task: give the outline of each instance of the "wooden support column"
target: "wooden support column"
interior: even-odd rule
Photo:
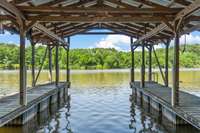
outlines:
[[[178,106],[179,104],[179,34],[176,30],[175,34],[174,45],[174,56],[173,69],[173,73],[172,76],[173,74],[172,92],[172,106]]]
[[[23,22],[21,25],[20,23],[20,29],[19,27],[20,31],[20,84],[19,82],[20,86],[20,105],[26,105],[27,103],[26,88],[26,71],[25,56],[25,32],[26,34]]]
[[[56,44],[56,49],[55,53],[56,51],[55,56],[55,65],[56,79],[56,85],[58,85],[59,81],[59,46],[60,45]]]
[[[49,62],[48,60],[49,66],[49,79],[51,83],[52,81],[52,50],[51,46],[48,46],[48,54],[49,58],[48,56]]]
[[[134,59],[134,52],[133,43],[133,39],[131,36],[130,40],[131,38],[130,43],[131,41],[131,82],[133,83],[135,80],[135,67],[134,69],[135,65],[134,62],[135,64]]]
[[[66,66],[66,77],[67,75],[66,80],[68,84],[70,81],[70,75],[69,62],[69,55],[70,41],[70,37],[68,37],[68,46],[66,56],[67,56],[66,59],[67,59]]]
[[[142,57],[141,70],[141,80],[140,87],[143,88],[145,87],[145,44],[143,41],[142,48]]]
[[[152,81],[152,46],[150,44],[149,49],[149,66],[148,79],[150,81]]]
[[[35,43],[31,42],[32,50],[32,62],[31,60],[32,68],[32,87],[36,86],[35,85]]]
[[[140,87],[143,88],[145,87],[145,45],[146,41],[145,39],[142,43],[142,57],[141,70],[141,78]],[[144,29],[144,34],[146,34],[146,28],[148,24],[145,24]]]
[[[164,45],[166,45],[165,54],[165,85],[167,88],[169,83],[168,72],[168,62],[169,58],[168,60],[169,56],[169,45],[170,41],[166,41],[168,42]]]

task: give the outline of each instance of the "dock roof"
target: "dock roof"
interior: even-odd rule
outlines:
[[[200,0],[0,0],[0,20],[2,20],[3,28],[14,33],[19,33],[19,21],[25,21],[24,25],[28,28],[25,30],[29,31],[31,39],[36,42],[50,42],[54,40],[64,43],[64,38],[81,33],[86,33],[92,29],[108,29],[116,33],[124,34],[138,39],[135,43],[140,43],[145,40],[153,43],[165,40],[172,39],[174,35],[174,25],[176,24],[176,20],[181,20],[181,28],[180,33],[185,34],[200,29]]]

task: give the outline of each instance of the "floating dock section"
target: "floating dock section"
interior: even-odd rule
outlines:
[[[198,97],[182,91],[179,92],[180,100],[179,106],[175,107],[171,106],[171,88],[165,86],[157,83],[155,82],[145,82],[145,87],[141,88],[140,86],[140,82],[136,81],[131,83],[130,82],[131,87],[133,90],[133,92],[137,98],[141,100],[139,101],[144,104],[148,104],[164,118],[171,122],[173,124],[177,125],[181,125],[190,124],[198,129],[200,129],[200,98]]]
[[[55,85],[55,83],[40,85],[31,89],[27,90],[27,105],[20,105],[19,102],[19,93],[17,94],[0,99],[0,126],[7,125],[23,125],[26,123],[39,113],[50,107],[55,103],[59,103],[65,99],[66,101],[68,98],[68,91],[69,83],[61,83],[61,82],[57,85]]]

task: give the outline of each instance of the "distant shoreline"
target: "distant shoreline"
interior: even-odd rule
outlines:
[[[71,70],[71,69],[69,70],[73,73],[82,72],[87,72],[85,71],[90,72],[130,72],[130,69],[97,69],[89,70],[87,69],[83,70],[79,69],[81,70],[75,69]],[[180,71],[200,71],[200,68],[180,68]],[[4,73],[5,71],[5,73],[10,72],[17,72],[20,70],[15,70],[17,69],[13,70],[6,69],[4,70],[3,68],[1,71],[0,69],[0,73]],[[153,72],[158,72],[159,70],[157,67],[156,69],[152,69]],[[141,69],[137,68],[136,67],[135,72],[140,72],[140,70]],[[42,72],[46,72],[50,71],[48,69],[44,69],[43,71],[42,69]],[[64,72],[67,70],[63,69],[60,69],[60,72]],[[169,68],[169,71],[172,71],[172,68]],[[32,71],[30,70],[26,71],[29,73]],[[148,72],[148,70],[146,67],[146,72]],[[36,72],[38,71],[37,69]],[[164,72],[164,69],[163,70]]]

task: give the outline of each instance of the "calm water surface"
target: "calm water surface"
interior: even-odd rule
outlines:
[[[180,133],[194,133],[198,132],[198,131],[189,126],[190,127],[180,127],[172,128],[165,125],[169,124],[158,121],[154,115],[148,113],[141,107],[134,102],[134,100],[130,101],[131,90],[129,86],[129,70],[116,70],[114,71],[73,71],[71,75],[71,80],[72,84],[70,90],[71,100],[69,101],[70,105],[68,104],[64,104],[59,107],[55,106],[55,108],[49,110],[43,113],[36,117],[33,121],[22,127],[6,127],[0,128],[0,132],[11,133],[31,132],[46,133],[50,132],[77,133],[171,133],[175,132]],[[200,71],[182,71],[180,75],[181,77],[181,88],[182,90],[197,94],[197,96],[200,91]],[[17,92],[18,82],[19,77],[17,72],[9,71],[5,72],[0,72],[0,81],[1,85],[0,87],[1,97],[9,93]],[[39,80],[39,83],[43,83],[44,81],[48,81],[48,72],[43,72]],[[31,82],[30,73],[28,73],[28,86]],[[63,71],[60,78],[64,80],[66,76]],[[137,73],[135,78],[140,79],[139,74]],[[159,82],[162,82],[162,79],[158,78]],[[56,111],[58,107],[59,111]]]

